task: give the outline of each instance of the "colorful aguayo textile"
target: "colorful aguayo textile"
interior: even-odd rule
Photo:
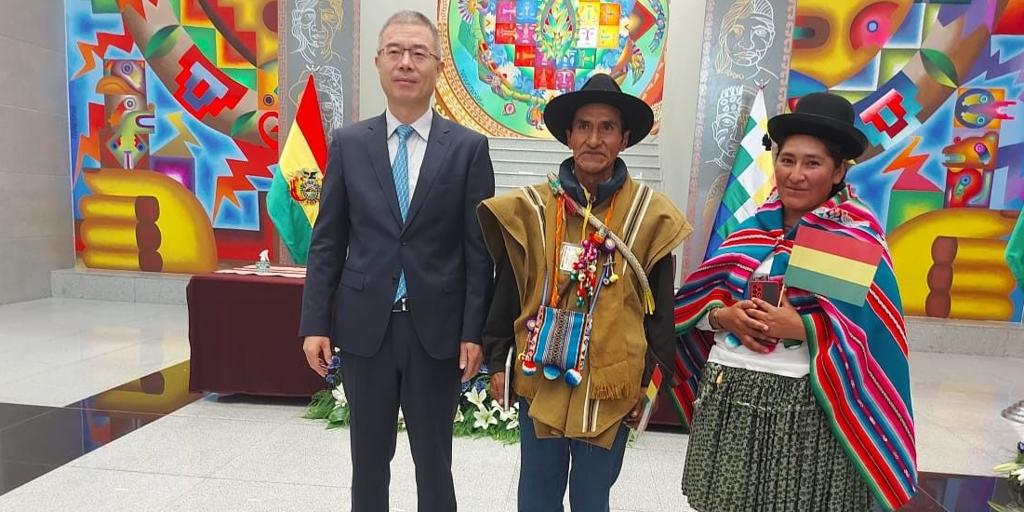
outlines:
[[[711,308],[731,305],[744,297],[749,279],[761,261],[774,254],[772,276],[784,275],[790,264],[794,233],[803,230],[822,230],[881,248],[883,254],[863,304],[858,306],[789,287],[787,297],[803,318],[811,357],[810,377],[813,393],[828,418],[832,431],[882,507],[896,510],[914,495],[917,479],[915,438],[911,401],[905,325],[891,258],[885,249],[883,231],[876,218],[847,188],[801,219],[799,229],[784,233],[782,203],[775,192],[755,215],[740,225],[711,257],[689,276],[676,296],[675,322],[679,340],[675,365],[681,384],[674,389],[674,398],[687,424],[692,420],[694,396],[714,338],[694,327]]]

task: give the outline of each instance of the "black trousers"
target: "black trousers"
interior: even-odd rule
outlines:
[[[341,370],[342,381],[350,408],[350,436],[353,467],[352,488],[352,512],[377,512],[389,510],[390,463],[396,450],[396,422],[399,405],[403,412],[415,467],[419,512],[448,512],[457,510],[454,486],[451,470],[453,421],[459,397],[461,372],[458,358],[439,360],[433,358],[425,352],[415,332],[410,315],[406,312],[393,313],[380,350],[372,357],[361,357],[343,352]]]

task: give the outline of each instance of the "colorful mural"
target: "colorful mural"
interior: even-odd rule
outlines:
[[[287,7],[282,13],[283,25],[288,27],[288,37],[282,36],[281,40],[284,65],[282,83],[288,92],[281,108],[282,130],[290,127],[297,103],[310,75],[314,75],[326,132],[358,119],[358,104],[353,84],[358,83],[359,54],[355,51],[358,46],[358,2],[338,0],[294,0],[286,3]]]
[[[848,177],[850,182],[886,225],[906,312],[911,315],[988,320],[1021,321],[1024,298],[1003,258],[1007,239],[1024,205],[1024,13],[1024,1],[1018,0],[849,0],[798,0],[789,86],[790,105],[806,93],[827,89],[846,96],[855,103],[862,130],[868,135],[871,147]]]
[[[695,235],[685,243],[680,274],[691,272],[702,262],[737,153],[755,96],[762,90],[767,114],[770,118],[784,109],[791,52],[791,36],[797,0],[707,0],[703,31],[703,52],[700,69],[692,158],[689,168],[687,216],[694,227]]]
[[[550,137],[543,124],[543,111],[548,101],[562,92],[577,90],[593,73],[604,72],[614,76],[624,91],[637,95],[653,106],[659,121],[663,89],[668,0],[439,0],[438,12],[443,58],[447,64],[437,87],[437,108],[441,114],[488,135],[508,137]]]
[[[269,186],[278,155],[278,2],[274,0],[66,0],[71,151],[76,248],[83,264],[92,268],[173,272],[198,272],[212,270],[219,260],[254,260],[261,250],[275,248],[273,231],[262,198]]]

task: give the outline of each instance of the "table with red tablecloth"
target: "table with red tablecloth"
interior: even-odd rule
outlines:
[[[304,278],[298,274],[299,270],[285,267],[270,267],[271,275],[261,274],[251,266],[194,276],[188,284],[187,291],[190,330],[191,360],[190,391],[283,396],[310,396],[323,387],[323,380],[307,366],[298,334]],[[678,426],[680,422],[668,399],[667,389],[663,389],[651,420],[651,425]]]
[[[324,381],[307,366],[298,332],[304,279],[279,275],[255,275],[242,269],[234,269],[235,273],[215,273],[192,276],[187,287],[191,357],[190,391],[278,396],[310,396],[324,386]]]

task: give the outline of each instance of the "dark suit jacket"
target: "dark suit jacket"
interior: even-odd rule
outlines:
[[[437,359],[457,357],[460,341],[480,342],[494,268],[483,242],[475,211],[478,203],[494,194],[494,176],[486,137],[434,115],[416,189],[412,196],[406,222],[402,222],[388,153],[385,115],[334,130],[321,196],[320,209],[312,234],[303,299],[300,335],[329,335],[334,345],[356,355],[368,357],[378,352],[389,321],[400,269],[405,271],[409,309],[416,333],[428,354]]]

